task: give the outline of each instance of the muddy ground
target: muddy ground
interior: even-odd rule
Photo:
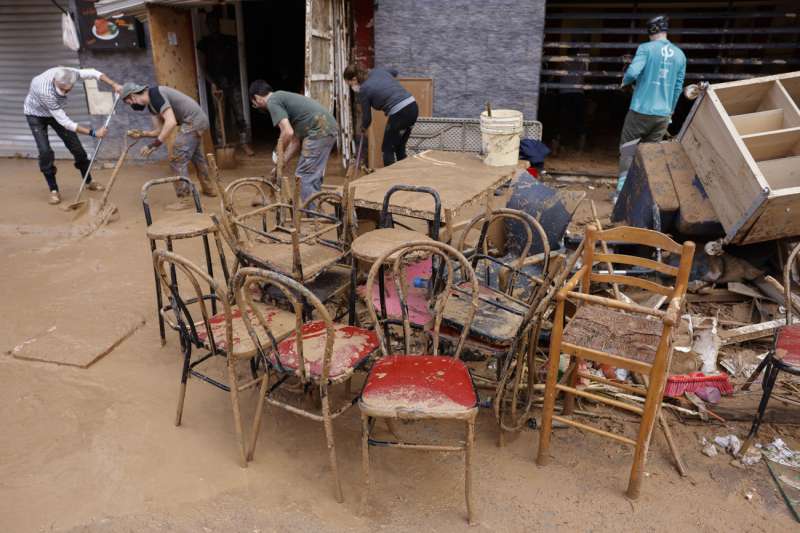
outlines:
[[[267,407],[255,461],[243,470],[238,464],[228,395],[199,381],[190,382],[182,427],[173,426],[180,367],[176,335],[169,333],[167,346],[161,347],[155,318],[152,269],[139,196],[142,182],[168,173],[160,165],[130,166],[123,171],[112,199],[120,211],[120,219],[87,239],[70,239],[70,215],[46,203],[47,192],[34,160],[0,160],[0,255],[2,262],[0,313],[0,421],[0,530],[11,532],[65,531],[98,532],[137,531],[419,531],[453,531],[466,529],[461,456],[372,448],[373,482],[367,508],[361,509],[360,426],[356,409],[334,422],[346,503],[335,503],[321,424]],[[572,428],[555,430],[550,466],[539,468],[533,461],[539,433],[528,429],[498,449],[493,416],[486,410],[478,418],[474,480],[478,518],[474,531],[797,531],[763,463],[746,469],[735,468],[724,454],[711,459],[700,454],[699,438],[746,431],[746,426],[671,422],[691,475],[681,479],[672,466],[662,435],[655,434],[641,497],[631,502],[624,495],[633,450]],[[85,369],[65,363],[84,361],[87,353],[101,353],[111,330],[133,328],[133,334]],[[59,178],[66,200],[73,196],[79,180],[69,161],[61,161]],[[613,412],[599,423],[616,428],[625,426],[623,413]],[[200,246],[194,242],[177,244],[177,251],[198,259]],[[227,174],[231,177],[265,173],[259,163]],[[251,418],[255,394],[244,395],[244,419]],[[786,426],[766,426],[761,430],[765,440],[779,431],[786,433]],[[171,198],[167,189],[154,197],[156,210]],[[24,353],[55,360],[60,364],[19,359]],[[102,169],[95,176],[104,182],[111,171]],[[204,199],[207,209],[216,210],[217,202]],[[800,444],[788,434],[789,445]]]

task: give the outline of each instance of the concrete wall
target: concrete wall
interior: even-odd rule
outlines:
[[[380,0],[375,6],[375,65],[398,68],[401,76],[433,77],[434,83],[434,116],[477,118],[488,99],[495,108],[507,107],[523,111],[526,120],[536,119],[545,10],[545,0],[486,0],[479,2],[472,0]]]

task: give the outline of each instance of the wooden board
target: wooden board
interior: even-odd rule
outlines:
[[[758,161],[788,157],[796,155],[800,155],[800,128],[794,128],[749,135],[742,137],[747,148],[754,159]]]
[[[417,102],[419,109],[419,117],[431,117],[433,112],[433,78],[416,78],[398,77],[397,79],[403,87],[413,95]],[[382,168],[383,164],[381,147],[385,128],[388,118],[382,111],[372,109],[372,122],[367,132],[367,136],[369,149],[368,154],[368,166],[373,169]]]
[[[523,168],[519,165],[500,167],[486,166],[477,154],[457,152],[425,151],[375,172],[352,183],[355,206],[380,212],[385,194],[392,186],[401,184],[431,187],[439,193],[442,204],[442,219],[444,223],[445,211],[449,211],[454,221],[462,210],[484,199],[487,192],[492,192],[499,186],[509,181]],[[429,195],[401,191],[393,195],[389,209],[391,213],[429,220],[433,220],[434,201]]]
[[[772,160],[766,160],[758,162],[759,168],[772,189],[782,189],[792,187],[800,186],[800,155]]]
[[[330,111],[334,111],[334,60],[333,37],[333,0],[306,0],[306,25],[305,74],[305,90],[308,96],[317,101]]]
[[[198,85],[195,54],[195,40],[192,27],[191,14],[189,10],[147,3],[147,10],[151,49],[156,79],[159,84],[175,88],[199,102]],[[213,152],[214,148],[210,130],[206,130],[203,135],[204,153]],[[171,155],[174,134],[168,141],[168,148]]]
[[[783,109],[771,109],[769,110],[732,116],[731,119],[739,134],[744,135],[782,129],[784,120],[784,113]]]

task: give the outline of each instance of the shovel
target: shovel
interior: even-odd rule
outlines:
[[[101,137],[97,143],[84,176],[78,192],[74,201],[61,209],[68,211],[75,210],[82,206],[85,202],[80,201],[80,198],[85,187],[92,168],[104,139]],[[111,119],[115,112],[115,110],[119,100],[119,95],[115,93],[112,108],[104,123],[103,128],[108,128]]]
[[[221,134],[221,146],[216,149],[216,157],[219,169],[230,169],[236,167],[235,146],[228,146],[227,142],[224,118],[225,116],[224,93],[218,90],[214,92],[213,96],[216,104],[217,120]]]
[[[105,188],[104,194],[99,202],[90,198],[87,202],[82,202],[73,219],[73,222],[86,227],[81,232],[83,236],[87,236],[95,231],[110,220],[118,211],[117,207],[112,203],[108,203],[109,196],[118,174],[131,148],[138,142],[139,138],[134,138],[131,142],[126,134],[123,149],[114,167],[110,178]]]

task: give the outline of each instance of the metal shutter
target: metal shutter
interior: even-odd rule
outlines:
[[[49,0],[0,0],[0,126],[0,156],[37,157],[37,151],[33,138],[23,113],[23,103],[32,78],[51,67],[60,66],[80,67],[78,53],[70,50],[62,44],[61,13]],[[77,83],[69,95],[66,112],[74,121],[85,124],[90,120],[83,83]],[[51,132],[51,144],[58,157],[71,157],[58,136]],[[67,6],[67,0],[60,0],[60,5]],[[91,143],[84,143],[88,151]]]

